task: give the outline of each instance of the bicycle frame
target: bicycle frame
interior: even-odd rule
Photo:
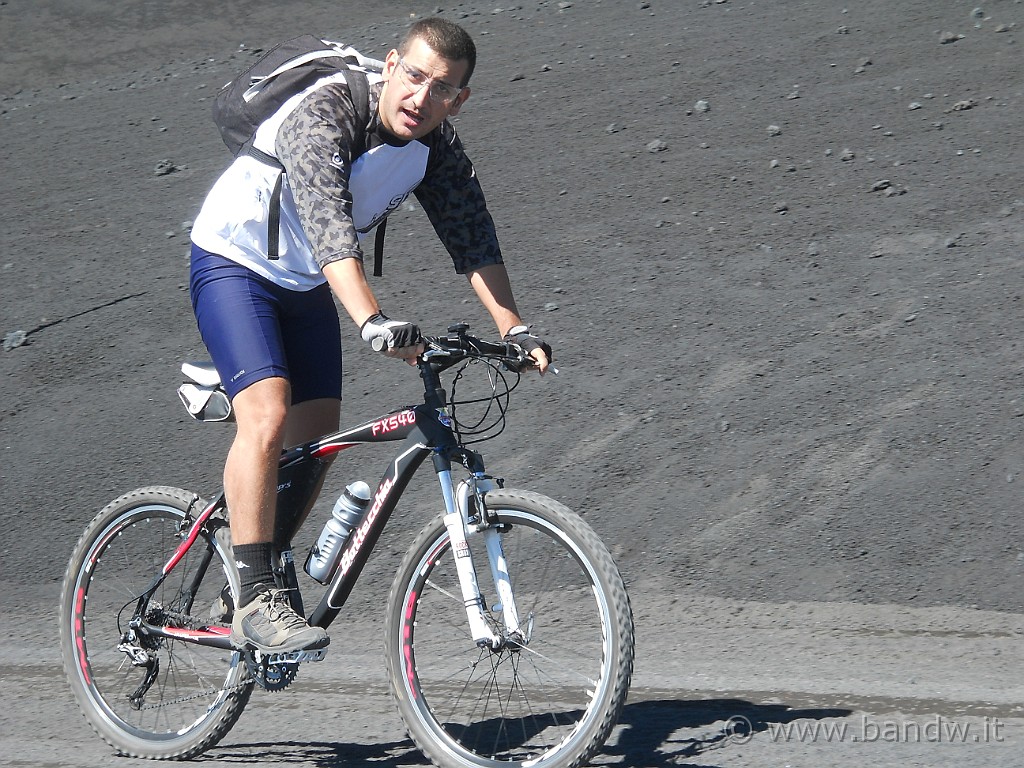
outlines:
[[[409,481],[427,457],[431,457],[445,503],[445,522],[453,548],[472,638],[477,645],[498,649],[510,641],[521,644],[529,641],[522,633],[498,530],[488,518],[482,495],[498,484],[485,475],[482,456],[460,445],[445,407],[445,395],[437,371],[426,352],[418,362],[425,389],[425,403],[404,408],[284,451],[280,457],[275,540],[279,543],[285,581],[297,585],[290,543],[313,503],[327,469],[340,451],[362,444],[405,441],[379,481],[363,520],[348,536],[341,550],[339,565],[324,594],[308,618],[309,624],[327,628],[339,614]],[[223,492],[193,520],[187,516],[183,524],[183,539],[158,576],[139,599],[131,626],[144,633],[230,649],[229,628],[219,626],[186,628],[151,625],[142,619],[150,596],[208,525],[217,528],[214,515],[227,509]],[[482,534],[505,626],[504,635],[495,634],[487,621],[467,536]],[[452,481],[452,464],[457,460],[470,472],[469,478],[456,485]],[[212,561],[212,536],[207,564]]]

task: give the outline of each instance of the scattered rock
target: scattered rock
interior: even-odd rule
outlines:
[[[952,107],[946,112],[966,111],[979,105],[974,99],[967,99],[958,101],[952,105]]]
[[[663,141],[659,139],[655,139],[646,145],[646,150],[651,153],[656,153],[668,150],[667,144]]]
[[[154,174],[158,176],[168,175],[180,170],[180,167],[169,160],[162,160],[154,167]]]
[[[949,44],[954,43],[964,38],[964,34],[945,32],[940,35],[940,44]]]
[[[6,334],[3,341],[3,347],[4,351],[10,351],[25,344],[27,340],[27,333],[22,330],[16,330]]]
[[[694,110],[701,113],[705,113],[710,111],[710,103],[706,100],[698,100],[694,105]]]
[[[769,136],[777,136],[781,135],[782,131],[781,127],[773,124],[768,126],[766,130]]]
[[[840,156],[840,160],[848,162],[853,160],[856,156],[853,150],[845,147]]]
[[[875,182],[872,186],[871,191],[874,192],[881,191],[889,188],[892,186],[891,181],[887,179],[883,179]]]
[[[922,105],[918,102],[914,101],[916,102],[911,102],[908,106],[908,110],[912,111],[917,110],[922,108]]]

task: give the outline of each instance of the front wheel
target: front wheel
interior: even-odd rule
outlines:
[[[202,530],[193,545],[183,552],[148,600],[140,601],[182,541],[185,516],[201,512],[205,503],[194,494],[176,488],[150,487],[132,491],[108,504],[87,527],[74,550],[63,583],[59,617],[62,653],[67,677],[86,718],[101,737],[124,755],[146,758],[191,758],[215,744],[235,724],[250,696],[252,685],[239,653],[152,634],[133,627],[133,619],[168,628],[193,629],[210,625],[209,612],[226,583],[238,594],[238,577],[227,541],[211,530]]]
[[[423,529],[402,564],[389,595],[386,620],[386,658],[393,692],[411,737],[427,757],[438,766],[524,766],[573,768],[586,762],[604,744],[624,706],[632,672],[634,649],[633,622],[627,594],[613,558],[592,529],[570,509],[541,495],[525,491],[495,490],[486,493],[486,505],[497,521],[523,633],[497,650],[478,647],[471,637],[448,531],[439,517]],[[478,534],[468,538],[485,600],[485,613],[496,634],[503,636],[502,611],[490,586],[487,555]]]

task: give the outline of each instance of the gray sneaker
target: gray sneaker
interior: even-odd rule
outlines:
[[[311,626],[291,608],[287,595],[287,590],[267,587],[262,589],[251,602],[235,609],[230,638],[232,645],[238,648],[253,647],[265,653],[282,653],[323,648],[329,644],[329,637],[323,628]]]
[[[233,597],[229,585],[225,584],[219,595],[212,603],[209,613],[210,620],[216,623],[225,624],[233,623],[234,607]]]

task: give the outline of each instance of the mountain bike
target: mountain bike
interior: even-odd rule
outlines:
[[[429,456],[440,487],[444,509],[418,533],[399,565],[385,605],[385,663],[392,693],[409,735],[426,757],[439,766],[580,766],[603,746],[624,707],[632,674],[635,634],[627,591],[611,555],[592,528],[566,506],[534,492],[504,488],[502,480],[486,473],[482,456],[467,446],[503,431],[510,394],[532,360],[514,343],[480,340],[459,323],[442,336],[428,337],[416,362],[424,389],[424,401],[281,452],[275,539],[275,578],[310,624],[327,628],[338,616],[413,474]],[[230,640],[230,608],[240,580],[231,552],[227,505],[222,492],[210,502],[191,492],[171,487],[144,487],[113,500],[92,520],[76,545],[64,578],[60,608],[61,646],[67,678],[90,725],[119,753],[145,759],[192,759],[219,742],[237,721],[256,687],[277,691],[292,683],[301,664],[322,660],[330,647],[279,655],[233,646]],[[309,510],[336,454],[353,446],[399,440],[398,449],[344,541],[337,544],[333,568],[310,569],[310,560],[323,564],[326,554],[313,545],[305,568],[327,587],[310,614],[304,612],[291,542]],[[203,421],[231,421],[231,407],[211,364],[185,364],[188,381],[178,390],[191,415]],[[456,391],[473,371],[484,383],[468,397]],[[448,391],[440,374],[454,374]]]

